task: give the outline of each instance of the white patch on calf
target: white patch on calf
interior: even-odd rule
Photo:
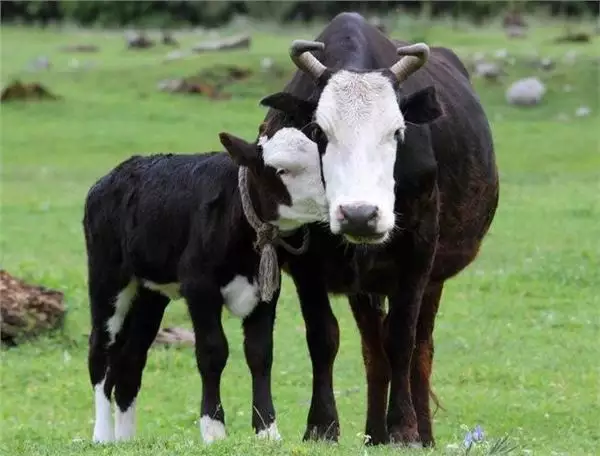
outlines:
[[[113,425],[111,413],[111,403],[109,399],[105,394],[104,389],[104,379],[102,382],[95,385],[94,388],[95,410],[95,420],[93,434],[93,441],[96,442],[101,443],[114,441]]]
[[[284,230],[292,230],[304,224],[319,221],[327,220],[327,211],[325,193],[321,178],[320,162],[317,144],[309,139],[306,135],[296,128],[284,128],[279,130],[269,139],[265,136],[259,137],[259,143],[262,147],[264,164],[285,172],[279,176],[289,192],[292,202],[291,206],[279,205],[279,219],[272,222]]]
[[[107,330],[109,334],[109,345],[114,343],[115,339],[123,324],[125,318],[132,304],[132,302],[137,292],[138,285],[137,280],[133,279],[117,296],[114,305],[115,309],[113,314],[107,322]]]
[[[128,440],[134,437],[136,429],[136,402],[135,398],[127,410],[123,411],[117,406],[115,412],[115,440]]]
[[[150,281],[144,280],[143,282],[143,286],[153,291],[157,291],[167,297],[171,300],[177,300],[181,298],[180,285],[179,283],[158,284]]]
[[[343,70],[332,76],[323,91],[315,115],[315,120],[328,138],[328,145],[322,161],[327,200],[329,204],[330,230],[335,233],[340,232],[340,223],[335,215],[340,205],[365,204],[377,206],[379,215],[375,228],[378,234],[388,233],[393,229],[395,222],[394,210],[395,198],[394,190],[395,184],[394,173],[397,145],[395,134],[399,129],[402,138],[406,127],[398,104],[392,83],[388,78],[379,73],[355,73]]]
[[[275,421],[273,421],[267,428],[262,430],[257,433],[257,437],[262,439],[273,440],[281,440],[281,436],[278,430],[277,425]]]
[[[217,440],[221,440],[226,438],[226,432],[224,423],[220,421],[213,419],[207,415],[203,415],[200,420],[200,430],[203,441],[207,444],[212,443]]]
[[[246,277],[238,275],[233,278],[233,280],[220,289],[224,302],[224,304],[232,314],[242,319],[246,317],[252,312],[259,302],[258,288],[254,283],[250,283]]]

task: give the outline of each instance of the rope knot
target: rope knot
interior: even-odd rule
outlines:
[[[260,256],[258,275],[259,294],[260,300],[266,302],[271,301],[276,291],[280,285],[280,273],[276,248],[275,247],[276,243],[280,245],[291,254],[299,255],[305,252],[308,246],[308,229],[304,228],[303,244],[298,249],[294,248],[281,239],[278,227],[272,224],[263,222],[258,216],[253,208],[248,189],[247,178],[248,169],[245,167],[240,166],[238,172],[238,183],[243,212],[250,226],[255,230],[257,236],[254,246]]]

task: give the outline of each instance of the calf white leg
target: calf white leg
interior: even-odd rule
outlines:
[[[115,439],[119,441],[132,439],[135,435],[136,427],[136,402],[135,398],[127,409],[123,412],[117,405],[115,412]]]
[[[203,415],[200,420],[200,430],[203,441],[207,444],[213,443],[213,442],[218,440],[222,440],[226,438],[226,431],[224,423],[207,415]]]
[[[103,378],[102,382],[94,386],[95,402],[95,422],[93,434],[93,441],[99,443],[110,442],[114,440],[113,426],[111,412],[111,404],[109,399],[106,395],[104,389],[104,384],[105,380]]]

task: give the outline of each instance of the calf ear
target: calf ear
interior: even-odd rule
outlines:
[[[437,96],[436,90],[433,86],[429,86],[410,95],[401,101],[400,108],[406,121],[415,124],[424,124],[432,122],[444,114]]]
[[[223,132],[219,133],[220,141],[234,162],[239,166],[255,167],[259,163],[260,157],[258,147],[254,144],[249,143],[242,139],[230,134]]]
[[[260,105],[285,112],[286,114],[311,118],[317,106],[316,103],[300,99],[290,93],[284,92],[280,92],[267,96],[260,100]]]

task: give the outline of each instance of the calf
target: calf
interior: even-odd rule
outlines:
[[[279,248],[273,257],[273,243],[299,253],[279,237],[271,236],[262,256],[255,250],[254,239],[264,244],[269,230],[281,230],[292,244],[306,247],[308,231],[302,238],[299,228],[306,223],[326,219],[324,189],[321,183],[318,152],[315,144],[297,130],[288,127],[253,145],[223,132],[219,138],[229,154],[213,152],[204,154],[135,156],[123,162],[94,185],[87,196],[83,223],[87,250],[92,329],[89,341],[89,374],[95,393],[95,421],[93,440],[100,442],[129,439],[135,435],[135,406],[148,351],[156,336],[167,304],[173,299],[184,297],[193,323],[197,364],[202,380],[200,431],[206,444],[225,437],[224,413],[220,396],[220,379],[228,357],[228,347],[221,321],[222,306],[243,320],[245,356],[252,376],[253,413],[252,426],[260,437],[279,439],[271,393],[272,335],[280,284],[279,267],[285,253]],[[114,431],[111,418],[111,396],[114,389],[116,405]],[[271,274],[271,286],[265,276]]]

